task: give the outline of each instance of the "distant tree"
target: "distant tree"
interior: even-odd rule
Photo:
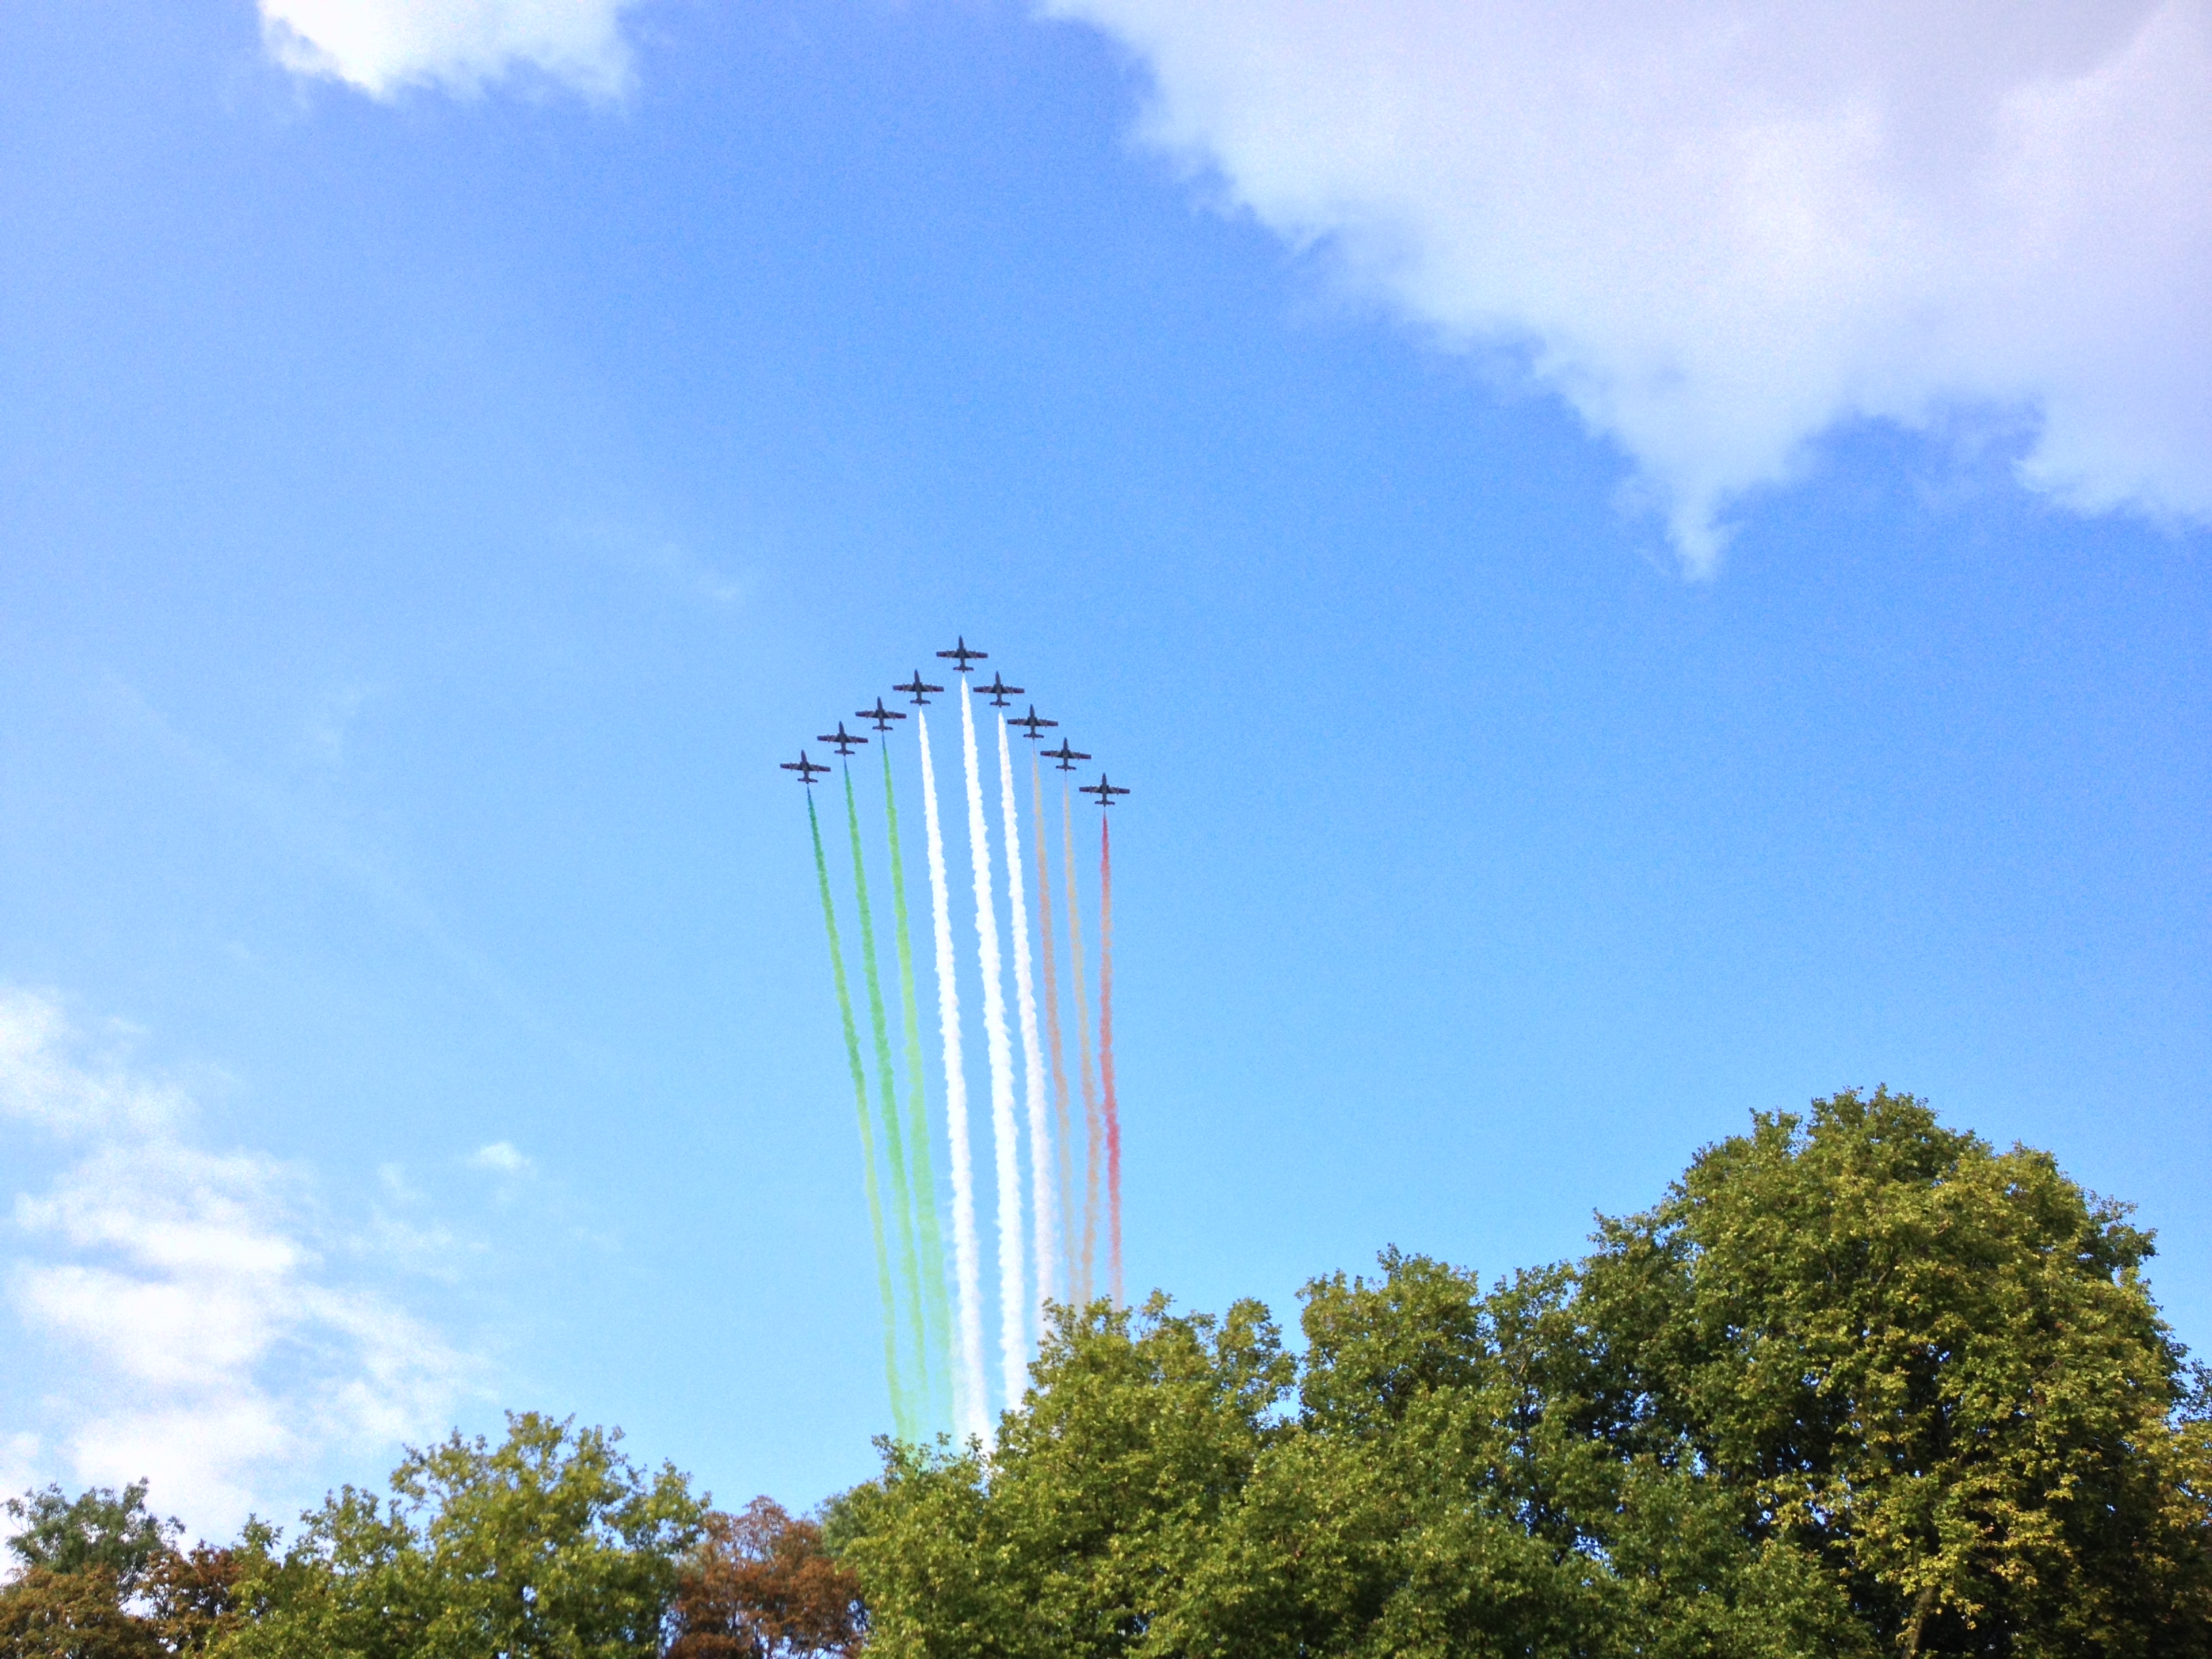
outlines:
[[[858,1578],[830,1555],[818,1522],[791,1515],[763,1496],[737,1515],[712,1511],[703,1516],[703,1536],[678,1575],[672,1659],[800,1659],[801,1656],[847,1656],[858,1653],[864,1638]]]
[[[499,1447],[459,1437],[408,1455],[390,1480],[395,1496],[386,1503],[348,1486],[307,1516],[301,1537],[282,1553],[273,1528],[252,1525],[240,1550],[234,1624],[216,1638],[212,1652],[258,1659],[650,1659],[662,1651],[680,1560],[698,1540],[702,1508],[672,1466],[648,1475],[619,1454],[617,1433],[527,1413],[509,1415],[507,1437]]]

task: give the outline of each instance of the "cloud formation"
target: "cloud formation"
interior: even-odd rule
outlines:
[[[617,27],[620,12],[636,0],[258,0],[264,40],[276,59],[297,73],[340,79],[381,99],[409,86],[438,86],[452,91],[471,92],[519,69],[531,69],[595,98],[618,96],[629,82],[629,59]]]
[[[1729,503],[1800,471],[1820,434],[1860,418],[1923,428],[1964,410],[1995,410],[2027,433],[2023,481],[2081,512],[2127,508],[2168,521],[2212,515],[2212,0],[1667,0],[1634,6],[1617,0],[1043,0],[1048,13],[1093,24],[1132,50],[1152,82],[1142,136],[1218,179],[1229,200],[1297,246],[1329,247],[1352,278],[1458,347],[1506,349],[1628,455],[1692,571],[1712,568]]]
[[[328,1270],[307,1182],[301,1171],[252,1152],[213,1152],[193,1142],[191,1101],[180,1089],[94,1052],[50,998],[0,987],[0,1117],[61,1146],[64,1167],[43,1189],[15,1194],[5,1289],[23,1330],[72,1356],[70,1389],[42,1403],[45,1434],[15,1436],[5,1449],[9,1467],[35,1462],[51,1477],[58,1454],[75,1481],[112,1485],[149,1476],[159,1505],[216,1529],[233,1524],[256,1502],[258,1480],[275,1470],[287,1485],[303,1462],[325,1449],[386,1443],[439,1425],[467,1367],[434,1334],[379,1293],[339,1283]]]

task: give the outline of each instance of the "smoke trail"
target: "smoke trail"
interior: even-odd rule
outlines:
[[[1085,954],[1080,926],[1079,890],[1074,864],[1070,793],[1063,781],[1063,863],[1070,940],[1073,997],[1077,1015],[1080,1080],[1086,1127],[1085,1191],[1079,1301],[1086,1306],[1095,1293],[1096,1242],[1103,1158],[1102,1127],[1095,1088],[1084,969]]]
[[[1061,1237],[1060,1268],[1064,1294],[1071,1303],[1078,1301],[1073,1214],[1070,1105],[1058,995],[1053,908],[1039,758],[1032,750],[1032,806],[1036,831],[1040,939],[1044,970],[1046,1022],[1055,1113],[1059,1211]]]
[[[1052,1265],[1057,1255],[1057,1210],[1052,1171],[1052,1137],[1048,1115],[1042,1048],[1038,1030],[1018,817],[1006,720],[1002,714],[997,721],[999,770],[1014,963],[1014,979],[1024,1061],[1024,1099],[1030,1139],[1032,1242],[1036,1296],[1042,1330],[1044,1306],[1053,1296]]]
[[[907,1144],[912,1153],[912,1181],[923,1298],[921,1312],[926,1359],[924,1379],[933,1428],[945,1423],[945,1387],[948,1382],[950,1325],[942,1237],[932,1159],[931,1134],[927,1109],[922,1046],[902,851],[889,743],[883,745],[887,827],[908,1092]]]
[[[848,766],[843,769],[864,974],[878,1073],[879,1126],[890,1177],[899,1273],[911,1314],[916,1387],[926,1392],[929,1375],[928,1352],[915,1248],[914,1213],[900,1121],[888,1022],[881,987],[856,799]]]
[[[1112,917],[1109,817],[1102,808],[1111,798],[1102,796],[1100,889],[1100,924],[1101,939],[1099,1057],[1106,1140],[1109,1234],[1109,1270],[1112,1302],[1116,1308],[1124,1305],[1121,1225],[1121,1142],[1114,1066],[1112,1001]]]
[[[1006,1022],[999,937],[991,889],[991,861],[969,691],[965,678],[962,679],[963,738],[975,902],[984,995],[984,1008],[996,1170],[1002,1367],[1008,1407],[1017,1404],[1023,1392],[1027,1344],[1020,1208],[1020,1185],[1010,1043]]]
[[[926,713],[918,713],[928,870],[931,884],[940,1035],[945,1060],[947,1127],[951,1155],[960,1365],[955,1375],[955,1407],[960,1439],[989,1437],[988,1395],[984,1366],[979,1255],[960,1021],[943,840]]]
[[[827,863],[811,789],[807,796],[810,826],[844,1038],[854,1089],[864,1163],[866,1194],[870,1213],[884,1323],[884,1360],[896,1431],[902,1439],[912,1438],[909,1407],[898,1370],[896,1340],[896,1304],[879,1195],[864,1068],[836,921]]]

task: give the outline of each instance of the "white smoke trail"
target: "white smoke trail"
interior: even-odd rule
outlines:
[[[1018,818],[1006,720],[1002,714],[998,720],[998,757],[1014,962],[1014,980],[1022,1041],[1026,1113],[1030,1138],[1032,1233],[1036,1297],[1042,1331],[1044,1305],[1054,1293],[1051,1266],[1057,1259],[1057,1209],[1053,1178],[1053,1144],[1035,994]]]
[[[989,1437],[988,1390],[984,1364],[979,1253],[957,990],[942,832],[926,713],[918,713],[928,870],[932,896],[940,1033],[943,1045],[952,1190],[959,1364],[955,1372],[955,1419],[960,1439]]]
[[[975,902],[984,994],[984,1009],[996,1170],[1002,1364],[1007,1406],[1018,1403],[1024,1389],[1027,1348],[1018,1153],[1010,1043],[1006,1018],[1000,943],[991,886],[991,861],[969,691],[964,678],[961,685],[963,747]]]

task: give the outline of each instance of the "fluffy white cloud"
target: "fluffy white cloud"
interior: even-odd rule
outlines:
[[[1297,245],[1334,247],[1352,276],[1460,347],[1505,348],[1630,455],[1692,568],[1710,568],[1722,540],[1715,520],[1745,490],[1790,477],[1819,434],[1858,417],[1923,426],[1963,409],[1995,409],[2031,433],[2021,471],[2028,483],[2084,512],[2124,507],[2164,519],[2212,520],[2212,0],[1044,0],[1048,12],[1093,24],[1126,43],[1152,77],[1145,137],[1216,176],[1231,201]]]
[[[380,98],[408,85],[435,85],[468,92],[520,67],[533,69],[594,97],[611,97],[624,89],[629,76],[629,57],[617,27],[619,14],[636,0],[258,0],[265,41],[277,60],[296,72],[339,78]]]
[[[435,1334],[376,1291],[337,1283],[327,1268],[306,1179],[298,1170],[252,1152],[213,1152],[192,1143],[191,1101],[180,1090],[93,1053],[49,998],[0,988],[0,1115],[54,1137],[64,1149],[64,1167],[41,1190],[16,1193],[6,1291],[25,1330],[73,1356],[71,1387],[36,1407],[75,1481],[112,1484],[149,1476],[160,1506],[219,1529],[254,1505],[260,1478],[273,1471],[289,1489],[292,1474],[323,1449],[378,1444],[438,1426],[467,1367]],[[4,1449],[11,1468],[35,1462],[49,1478],[57,1473],[40,1441],[19,1432]],[[29,1402],[16,1402],[17,1422],[32,1417]]]

